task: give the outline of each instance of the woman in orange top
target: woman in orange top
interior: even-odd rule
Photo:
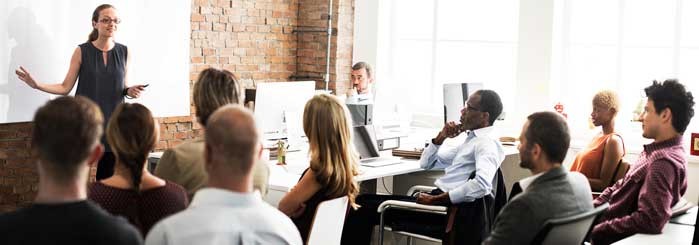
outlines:
[[[619,134],[615,132],[615,117],[618,111],[619,105],[618,97],[615,92],[605,90],[597,93],[592,100],[593,108],[591,115],[592,123],[596,126],[602,126],[602,132],[593,138],[592,142],[576,156],[570,171],[576,171],[582,173],[588,178],[592,191],[602,191],[609,185],[613,177],[614,172],[619,162],[625,154],[625,150],[623,140]]]

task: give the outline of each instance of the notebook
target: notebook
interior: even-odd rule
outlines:
[[[368,167],[378,167],[390,165],[397,164],[401,163],[401,159],[397,157],[380,157],[375,133],[373,125],[363,125],[361,126],[356,126],[353,128],[354,132],[354,137],[353,142],[356,148],[360,155],[360,165]]]

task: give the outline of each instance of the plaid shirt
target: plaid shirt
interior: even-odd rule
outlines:
[[[687,189],[686,166],[686,159],[681,136],[668,140],[644,145],[644,149],[636,163],[631,168],[624,178],[605,190],[594,202],[595,206],[608,202],[610,206],[606,213],[600,218],[599,223],[593,228],[592,237],[594,244],[608,244],[622,239],[637,233],[659,234],[671,217],[671,207],[678,202]]]

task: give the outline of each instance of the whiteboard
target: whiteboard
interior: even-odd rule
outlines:
[[[91,20],[93,10],[102,3],[109,3],[116,7],[118,15],[122,20],[115,35],[115,41],[126,45],[129,49],[130,61],[128,75],[130,85],[143,84],[150,84],[139,99],[126,101],[145,104],[157,117],[190,115],[189,76],[189,55],[191,26],[190,22],[191,2],[183,0],[104,1],[78,0],[65,1],[45,0],[2,0],[0,4],[0,123],[31,121],[35,110],[41,105],[54,96],[31,88],[17,78],[14,72],[20,65],[29,70],[36,80],[45,83],[61,83],[68,70],[71,56],[77,46],[86,41],[88,35],[92,29]],[[74,95],[77,82],[70,94]]]

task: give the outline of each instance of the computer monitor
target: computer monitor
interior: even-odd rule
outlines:
[[[280,82],[258,83],[255,95],[255,108],[254,113],[257,126],[265,140],[272,139],[278,139],[292,137],[300,137],[304,135],[302,123],[303,112],[306,102],[314,96],[315,92],[315,81],[294,81],[292,82]]]
[[[359,154],[361,159],[379,157],[379,152],[377,144],[377,140],[373,125],[362,125],[353,127],[353,131],[354,135],[353,142]]]
[[[464,107],[465,103],[470,95],[475,91],[483,89],[483,83],[449,83],[447,84],[443,84],[444,115],[444,122],[451,122],[449,121],[459,122],[461,115],[461,111]]]
[[[373,104],[346,104],[351,116],[353,126],[370,125],[373,123]]]

